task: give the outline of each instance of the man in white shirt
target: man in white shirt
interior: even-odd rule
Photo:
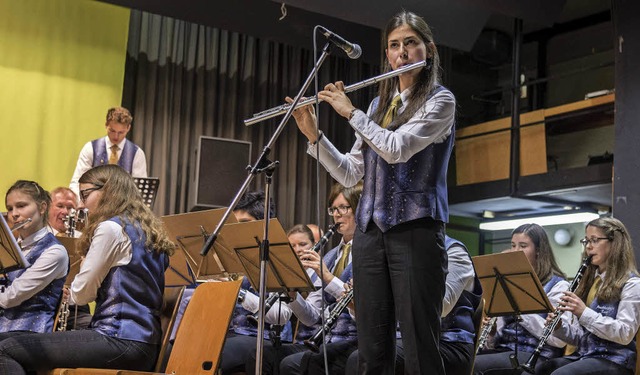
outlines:
[[[80,153],[75,171],[71,180],[70,188],[78,195],[78,181],[82,174],[93,167],[105,164],[118,164],[134,177],[147,177],[147,168],[145,155],[142,149],[132,142],[126,139],[127,134],[131,128],[132,118],[130,113],[126,108],[120,107],[115,107],[108,110],[106,117],[106,122],[105,127],[107,131],[107,136],[86,143],[83,147]]]

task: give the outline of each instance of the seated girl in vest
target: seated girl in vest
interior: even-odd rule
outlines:
[[[512,316],[499,317],[496,324],[497,332],[493,340],[493,350],[482,350],[475,359],[474,374],[508,374],[521,373],[519,369],[514,369],[514,364],[509,357],[517,351],[518,363],[525,363],[534,351],[543,332],[547,314],[529,314],[521,316],[521,321],[517,322]],[[523,251],[540,280],[552,306],[557,306],[564,292],[568,289],[569,285],[559,268],[553,255],[547,235],[543,228],[536,224],[525,224],[512,231],[511,251]],[[537,363],[537,367],[549,359],[562,356],[566,344],[561,339],[551,337],[546,344]],[[562,318],[568,320],[567,316]]]
[[[336,183],[332,188],[328,200],[330,204],[329,214],[333,216],[334,223],[341,224],[337,230],[343,236],[340,244],[326,253],[324,257],[310,250],[302,251],[299,255],[303,266],[308,269],[313,269],[312,281],[319,288],[324,282],[325,286],[324,294],[320,289],[310,293],[305,299],[300,293],[290,293],[292,301],[289,306],[299,321],[295,343],[290,345],[284,345],[277,350],[266,348],[263,352],[262,365],[262,374],[278,373],[278,367],[280,374],[294,374],[300,372],[304,353],[309,349],[303,343],[305,339],[309,339],[320,326],[323,300],[326,308],[325,312],[331,310],[332,306],[344,293],[344,285],[352,276],[350,248],[356,229],[355,214],[362,190],[362,182],[348,188]],[[331,333],[330,342],[344,342],[340,350],[327,354],[331,359],[353,350],[357,344],[356,326],[354,320],[345,310],[339,317]],[[247,373],[255,373],[255,350],[254,355],[250,357],[246,365]],[[313,236],[309,231],[308,236]]]
[[[93,168],[83,174],[79,181],[82,202],[89,210],[89,223],[81,238],[83,249],[87,249],[83,263],[69,290],[69,303],[82,305],[92,301],[96,302],[95,313],[88,330],[82,330],[29,335],[10,338],[0,343],[0,373],[24,374],[28,371],[67,367],[109,368],[140,370],[151,370],[155,363],[161,339],[160,315],[164,285],[164,273],[175,246],[169,240],[160,222],[144,203],[131,176],[117,165],[106,165]]]
[[[37,333],[52,332],[55,314],[62,295],[62,289],[67,274],[69,261],[67,252],[54,236],[47,231],[48,212],[51,201],[48,192],[35,182],[19,180],[7,192],[5,200],[8,214],[15,226],[27,222],[16,231],[22,253],[27,262],[27,268],[12,271],[7,274],[7,284],[0,293],[0,340],[13,336]]]
[[[634,373],[637,358],[635,337],[640,325],[640,284],[630,236],[623,223],[613,218],[599,218],[588,223],[586,227],[586,235],[582,242],[585,247],[585,256],[592,256],[591,264],[587,269],[582,280],[575,293],[565,292],[559,309],[579,323],[579,325],[571,325],[562,324],[553,334],[578,348],[574,354],[549,361],[538,369],[535,373],[560,375],[565,374],[621,374],[630,375]]]

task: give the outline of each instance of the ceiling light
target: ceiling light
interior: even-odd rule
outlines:
[[[484,222],[479,225],[479,229],[492,231],[501,230],[514,229],[523,224],[534,223],[542,226],[575,223],[586,223],[599,217],[599,214],[588,212],[578,212],[580,213],[563,214],[547,216],[532,217],[519,219],[514,219]]]

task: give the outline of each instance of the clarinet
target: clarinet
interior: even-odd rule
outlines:
[[[558,310],[556,309],[554,319],[544,326],[543,333],[536,348],[526,363],[520,366],[521,369],[534,375],[536,363],[546,342],[554,331],[561,318],[564,311]],[[588,256],[583,262],[578,271],[574,279],[570,285],[568,291],[573,292],[577,289],[587,268],[591,263],[592,256]]]
[[[491,331],[497,320],[497,317],[492,317],[487,324],[483,325],[482,328],[481,332],[478,339],[476,350],[476,355],[478,355],[478,352],[482,349],[483,349],[485,345]]]
[[[264,314],[266,315],[267,313],[279,298],[280,297],[280,293],[276,292],[272,292],[265,301],[264,310]],[[249,322],[254,326],[258,326],[258,315],[259,311],[258,311],[253,314],[248,314],[246,317]]]
[[[337,322],[339,317],[352,300],[354,295],[353,289],[350,289],[344,296],[341,300],[337,302],[326,319],[325,324],[320,327],[310,338],[304,341],[304,345],[308,347],[315,352],[319,352],[319,347],[323,339],[323,335],[329,333]]]
[[[328,229],[328,230],[321,238],[318,242],[313,245],[313,246],[310,250],[317,252],[327,243],[330,238],[337,230],[340,227],[341,223],[337,223],[333,225]]]

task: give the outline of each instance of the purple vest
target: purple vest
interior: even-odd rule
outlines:
[[[93,167],[104,165],[109,163],[109,155],[111,151],[106,149],[106,143],[104,138],[100,138],[92,141],[93,153]],[[132,172],[134,157],[138,149],[138,146],[127,139],[117,164],[131,174]]]
[[[450,134],[442,143],[432,144],[414,155],[405,163],[389,164],[368,146],[363,149],[365,176],[362,196],[359,202],[356,215],[357,223],[361,231],[365,231],[371,219],[384,232],[399,224],[422,218],[431,218],[444,222],[448,222],[447,169],[454,142],[454,127]],[[445,88],[438,86],[430,96],[428,100]],[[375,98],[372,107],[372,111],[377,107],[379,98]]]
[[[53,328],[54,319],[56,312],[62,293],[65,277],[53,281],[42,290],[18,306],[6,309],[0,309],[0,332],[21,331],[29,331],[39,333],[51,332]],[[49,247],[56,244],[60,244],[53,234],[47,233],[43,238],[39,240],[32,250],[25,257],[31,266]],[[27,269],[21,269],[8,273],[8,281],[12,282],[24,273]],[[64,251],[62,248],[54,251]]]
[[[133,224],[126,223],[124,229],[132,244],[132,257],[130,262],[126,265],[111,268],[99,288],[97,293],[95,313],[89,328],[107,336],[153,344],[159,344],[161,340],[160,314],[163,302],[164,280],[164,273],[169,263],[168,256],[164,253],[157,253],[154,249],[145,247],[146,236],[137,222]],[[110,220],[122,225],[121,220],[117,217]]]
[[[518,350],[526,352],[533,353],[538,344],[539,339],[529,332],[511,316],[504,316],[505,325],[499,335],[497,336],[496,347],[501,348],[506,348],[510,350],[515,350],[515,346],[518,345]],[[564,354],[564,348],[556,348],[546,343],[541,352],[541,356],[549,359],[559,357]],[[563,279],[555,274],[544,286],[545,293],[548,294],[553,287]],[[547,314],[543,313],[539,316],[546,318]]]
[[[633,371],[636,365],[636,345],[635,338],[628,345],[623,345],[603,339],[584,329],[585,333],[581,338],[577,351],[581,358],[603,358],[622,366]],[[596,298],[589,307],[598,313],[615,319],[617,315],[620,300],[612,303],[600,303]],[[630,277],[638,277],[634,275]]]

